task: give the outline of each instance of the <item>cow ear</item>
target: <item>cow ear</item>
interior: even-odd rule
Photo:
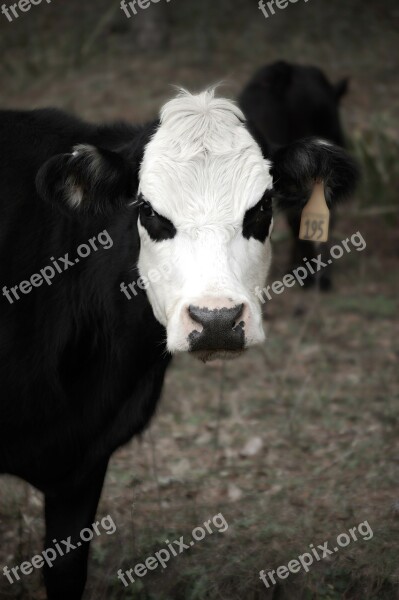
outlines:
[[[329,208],[337,201],[347,198],[353,194],[359,177],[359,173],[356,162],[341,148],[322,140],[312,139],[305,139],[293,143],[277,150],[272,157],[273,194],[277,202],[283,209],[292,208],[302,209],[309,198],[315,182],[320,181],[324,182],[326,200]]]
[[[349,78],[345,78],[341,80],[334,86],[335,90],[335,95],[337,102],[340,102],[344,96],[348,93],[350,80]]]
[[[57,155],[48,160],[40,169],[36,177],[36,188],[40,196],[46,201],[70,213],[91,215],[100,214],[108,214],[120,208],[133,201],[138,189],[138,168],[128,162],[121,154],[89,145],[75,146],[73,153]]]

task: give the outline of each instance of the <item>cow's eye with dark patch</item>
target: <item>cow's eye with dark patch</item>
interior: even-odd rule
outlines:
[[[147,231],[150,237],[154,241],[162,241],[168,239],[172,239],[176,233],[176,229],[171,221],[154,211],[154,210],[150,203],[141,198],[139,201],[139,209],[140,221],[142,225]]]
[[[142,201],[144,202],[140,205],[140,213],[146,216],[147,217],[152,217],[156,215],[151,205],[147,202],[146,202]]]
[[[272,218],[272,199],[270,191],[267,191],[259,202],[253,207],[246,211],[243,224],[243,234],[246,239],[254,238],[263,243],[264,243],[269,234]]]

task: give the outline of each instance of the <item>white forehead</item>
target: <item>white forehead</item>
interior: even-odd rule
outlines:
[[[186,226],[219,223],[223,218],[223,224],[236,225],[243,217],[246,210],[258,202],[267,188],[272,188],[272,178],[270,174],[270,163],[263,158],[260,148],[246,129],[242,112],[234,103],[228,100],[214,97],[214,90],[208,90],[196,96],[183,91],[162,108],[160,126],[145,150],[140,172],[140,191],[156,210],[174,221],[175,225]]]

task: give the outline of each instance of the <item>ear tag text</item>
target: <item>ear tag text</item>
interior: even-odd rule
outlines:
[[[313,191],[309,200],[305,206],[302,212],[299,236],[299,239],[318,242],[326,242],[328,239],[330,213],[325,198],[323,182],[316,182],[314,186]]]

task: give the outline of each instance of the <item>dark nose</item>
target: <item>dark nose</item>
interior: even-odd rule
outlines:
[[[221,350],[234,351],[243,349],[245,340],[244,329],[245,322],[239,318],[243,315],[244,307],[244,303],[231,308],[210,309],[191,305],[188,308],[188,312],[192,320],[202,326],[202,331],[192,331],[189,335],[190,351],[211,350]]]

